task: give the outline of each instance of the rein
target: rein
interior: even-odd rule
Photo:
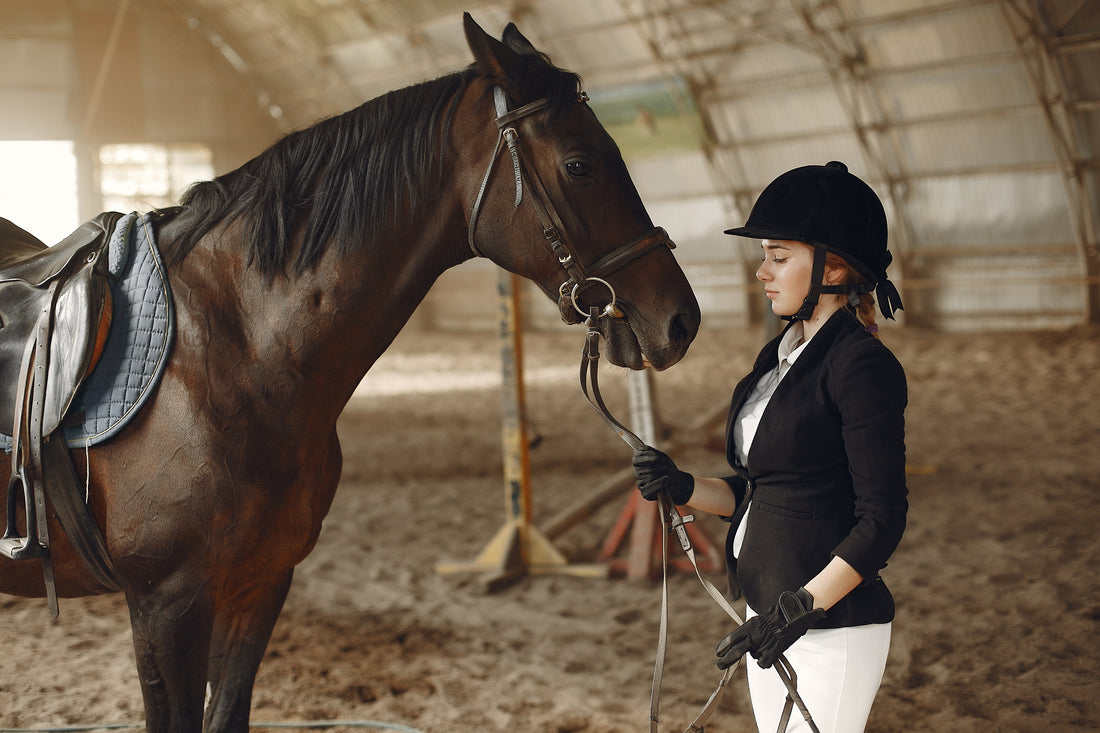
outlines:
[[[606,278],[623,267],[662,245],[672,249],[676,247],[663,228],[657,227],[618,247],[586,267],[563,233],[561,220],[536,169],[523,164],[519,133],[513,123],[547,108],[550,102],[544,98],[509,111],[504,90],[494,86],[495,122],[498,129],[498,137],[471,211],[468,228],[468,245],[475,256],[484,257],[475,240],[480,212],[496,162],[506,146],[510,154],[515,185],[514,207],[518,208],[524,200],[524,178],[528,180],[531,201],[540,222],[545,241],[567,276],[558,289],[559,314],[564,322],[577,325],[587,314],[578,306],[576,298],[579,290],[591,283],[599,283],[609,291],[610,299],[602,313],[615,318],[623,318],[624,314],[618,306],[616,293]],[[588,98],[586,93],[580,91],[577,102],[586,103]]]
[[[688,558],[702,586],[720,608],[740,627],[744,622],[725,596],[701,573],[686,525],[694,520],[694,515],[683,515],[663,491],[658,499],[662,530],[662,598],[658,639],[650,701],[650,733],[659,733],[659,703],[667,646],[669,589],[668,536],[675,533],[682,550]],[[597,307],[592,307],[586,320],[587,332],[580,370],[581,389],[589,403],[609,428],[635,451],[645,447],[644,442],[610,413],[600,393],[598,378],[599,342],[601,334],[597,327],[598,319],[604,315]],[[794,669],[783,654],[773,666],[788,692],[778,728],[778,733],[785,731],[794,707],[798,708],[813,733],[820,733],[797,690],[797,679]],[[705,725],[716,709],[721,694],[727,687],[740,662],[740,659],[726,670],[699,713],[683,733],[703,733]]]
[[[549,100],[540,99],[510,111],[503,88],[494,87],[495,123],[498,129],[498,137],[470,214],[468,229],[468,244],[474,256],[485,257],[476,242],[477,223],[496,162],[506,146],[510,154],[515,185],[514,207],[518,208],[524,200],[524,178],[528,180],[531,200],[540,222],[547,245],[567,276],[558,289],[559,314],[565,323],[576,324],[586,319],[587,332],[580,372],[581,388],[590,404],[610,428],[635,451],[645,446],[640,438],[612,416],[601,395],[598,383],[599,337],[598,321],[600,317],[624,318],[625,314],[618,306],[615,290],[606,277],[660,246],[676,247],[663,228],[657,227],[618,247],[586,267],[562,232],[561,220],[536,169],[523,165],[519,134],[513,123],[548,108]],[[727,599],[701,572],[685,525],[695,519],[692,515],[683,516],[667,496],[662,495],[659,500],[662,529],[662,560],[663,574],[661,620],[651,693],[650,732],[658,733],[659,703],[667,644],[668,614],[668,535],[674,532],[705,590],[738,626],[744,623]],[[814,732],[818,730],[796,689],[796,675],[782,654],[774,667],[789,692],[779,727],[780,733],[786,728],[792,708],[796,705]],[[701,710],[684,733],[701,733],[738,666],[739,661],[727,669]],[[591,283],[599,283],[609,291],[610,300],[602,309],[594,306],[586,313],[577,302],[578,291]],[[587,103],[587,94],[582,92],[577,96],[580,103]]]

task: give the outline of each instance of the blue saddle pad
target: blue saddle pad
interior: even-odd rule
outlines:
[[[166,270],[156,243],[150,215],[131,214],[133,225],[120,238],[125,238],[125,265],[119,274],[119,281],[112,287],[113,313],[111,326],[101,359],[76,396],[71,413],[78,416],[83,412],[83,423],[65,426],[65,436],[70,446],[96,445],[116,435],[142,407],[153,391],[166,365],[175,333],[174,309]],[[116,232],[123,228],[121,222]]]
[[[174,309],[166,270],[156,243],[150,214],[139,216],[133,212],[119,221],[113,233],[109,248],[110,271],[118,279],[112,282],[112,321],[101,359],[77,393],[62,429],[69,447],[85,447],[104,442],[122,430],[149,398],[165,368],[175,333]],[[0,444],[6,451],[11,451],[11,437],[0,433]]]

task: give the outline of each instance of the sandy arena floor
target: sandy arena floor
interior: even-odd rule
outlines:
[[[346,720],[383,721],[426,732],[615,733],[648,730],[648,703],[660,599],[658,582],[549,575],[524,578],[495,593],[485,593],[481,575],[438,575],[437,563],[472,560],[505,522],[500,439],[499,346],[493,334],[404,334],[368,376],[340,422],[346,462],[340,491],[314,554],[301,565],[257,681],[252,721]],[[899,602],[890,662],[868,729],[873,731],[1075,731],[1100,728],[1100,683],[1098,679],[1100,476],[1100,329],[989,336],[944,336],[886,327],[883,338],[899,355],[911,381],[908,423],[911,505],[908,533],[884,574]],[[0,597],[0,729],[129,723],[143,719],[124,601],[117,596],[62,601],[60,620],[50,621],[43,601]],[[525,339],[532,464],[535,523],[545,523],[592,492],[629,464],[630,452],[592,413],[575,383],[582,333],[528,334]],[[703,474],[724,472],[723,454],[707,448],[720,433],[685,434],[686,427],[724,407],[762,342],[757,330],[704,330],[683,363],[657,377],[657,399],[665,425],[694,447],[676,454],[682,466]],[[717,681],[711,649],[729,626],[691,574],[673,577],[672,626],[662,708],[663,729],[682,731]],[[625,494],[553,540],[575,564],[591,563],[624,504]],[[754,730],[741,671],[706,731],[716,733]],[[605,368],[601,382],[614,412],[628,414],[625,371]]]

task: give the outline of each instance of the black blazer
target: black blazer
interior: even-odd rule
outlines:
[[[738,466],[733,427],[738,413],[759,377],[777,366],[780,335],[762,350],[751,373],[735,388],[726,427],[727,459],[739,474],[727,479],[737,498],[737,508],[725,543],[731,594],[735,599],[742,594],[757,612],[771,608],[782,591],[798,589],[824,568],[835,554],[845,560],[863,577],[863,583],[829,610],[819,629],[889,622],[895,613],[892,596],[878,575],[902,537],[908,506],[905,479],[904,412],[908,400],[904,370],[890,351],[864,329],[852,312],[843,307],[824,324],[780,382],[758,425],[745,466]],[[750,491],[752,506],[739,559],[732,557],[732,541]]]

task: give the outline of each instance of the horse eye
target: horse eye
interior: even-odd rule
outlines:
[[[585,160],[575,159],[565,162],[565,168],[569,175],[575,178],[586,178],[592,176],[592,168],[589,162]]]

